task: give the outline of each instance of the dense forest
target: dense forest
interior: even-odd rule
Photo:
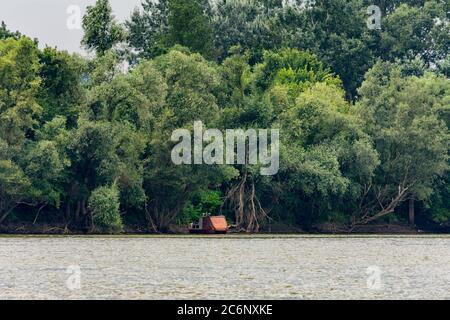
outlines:
[[[84,35],[81,45],[92,55],[86,57],[50,47],[39,49],[39,40],[11,31],[3,22],[0,31],[0,230],[26,230],[34,225],[45,226],[48,232],[94,232],[117,233],[125,231],[168,232],[175,226],[185,226],[205,213],[224,214],[239,231],[254,232],[267,230],[276,225],[292,226],[305,231],[313,231],[324,225],[336,226],[337,230],[353,230],[356,226],[389,223],[450,226],[449,128],[450,124],[450,2],[446,0],[323,0],[310,1],[252,0],[161,0],[157,3],[144,0],[124,24],[116,20],[108,0],[99,0],[88,9],[82,20]],[[275,176],[261,176],[258,165],[176,165],[171,162],[172,131],[179,128],[191,129],[197,119],[207,127],[224,129],[275,128],[280,130],[280,170]],[[381,9],[379,18],[368,7],[375,4]]]

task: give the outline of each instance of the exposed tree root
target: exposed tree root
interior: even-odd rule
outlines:
[[[263,221],[269,219],[268,212],[262,208],[261,204],[256,194],[255,184],[253,179],[246,171],[240,179],[240,181],[231,188],[226,195],[225,202],[231,210],[233,210],[235,214],[235,222],[238,230],[251,233],[252,232],[258,232]]]

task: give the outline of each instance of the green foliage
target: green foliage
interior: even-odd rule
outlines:
[[[433,191],[433,186],[437,178],[443,175],[448,169],[448,144],[449,138],[448,127],[440,116],[440,111],[448,103],[450,95],[450,83],[447,79],[428,73],[421,77],[402,77],[399,68],[386,63],[379,63],[367,74],[366,79],[359,91],[362,97],[359,107],[359,111],[366,124],[366,130],[372,136],[381,161],[374,180],[375,188],[379,190],[376,201],[386,204],[395,198],[400,202],[404,200],[407,195],[411,195],[420,200],[428,199]]]
[[[119,197],[119,192],[116,186],[114,185],[110,187],[105,187],[103,186],[98,188],[93,191],[89,199],[89,209],[91,210],[94,224],[94,226],[100,229],[100,231],[111,233],[120,233],[123,229],[123,224],[119,209],[120,204]]]
[[[28,189],[31,184],[21,169],[11,159],[0,159],[0,223],[3,223],[8,216],[18,205],[22,201],[26,199]]]
[[[40,104],[45,106],[42,121],[48,121],[52,119],[56,116],[64,116],[68,118],[71,126],[75,125],[76,119],[79,109],[84,97],[84,92],[80,80],[85,68],[85,62],[79,57],[74,55],[70,55],[66,52],[62,52],[52,48],[46,47],[40,54],[40,62],[42,66],[40,70],[40,76],[42,79],[42,87],[39,96]]]
[[[221,198],[220,192],[218,191],[208,191],[202,193],[200,199],[200,203],[203,209],[204,210],[209,213],[215,213],[218,208],[223,204],[223,200]]]
[[[318,1],[310,2],[304,10],[286,8],[279,16],[280,33],[283,34],[283,42],[285,46],[309,50],[317,55],[326,67],[331,68],[341,79],[347,92],[347,96],[353,98],[359,85],[362,81],[365,73],[374,62],[374,56],[372,48],[372,38],[377,36],[377,32],[372,32],[366,26],[366,11],[368,5],[364,5],[361,0],[330,0],[328,1]]]
[[[207,57],[211,56],[212,44],[212,30],[208,18],[206,14],[209,9],[209,0],[193,0],[189,1],[179,0],[169,0],[168,11],[169,9],[168,22],[168,35],[169,43],[173,45],[178,44],[187,47],[194,52],[200,53],[204,56]]]
[[[144,172],[144,187],[148,201],[147,210],[151,223],[159,230],[167,230],[168,226],[177,219],[190,196],[202,189],[207,185],[219,185],[235,176],[235,170],[226,166],[177,166],[172,163],[170,156],[173,145],[170,139],[173,130],[180,128],[192,128],[194,120],[200,119],[207,125],[213,124],[218,120],[219,112],[216,94],[220,81],[217,65],[208,62],[198,54],[191,54],[178,49],[154,59],[155,67],[162,75],[167,89],[167,95],[163,107],[157,112],[148,138],[149,143],[146,156],[147,160]]]
[[[168,94],[166,98],[167,111],[173,113],[171,119],[167,119],[174,128],[184,127],[187,123],[192,125],[194,120],[201,119],[204,123],[208,124],[218,116],[219,109],[217,103],[217,98],[215,94],[219,86],[220,82],[217,66],[213,63],[206,61],[200,54],[192,54],[176,49],[166,54],[155,59],[155,67],[163,76],[167,85],[168,90]]]
[[[204,213],[209,213],[214,214],[218,213],[217,210],[223,203],[223,200],[219,191],[207,190],[208,191],[203,191],[198,195],[196,200],[194,200]]]
[[[38,202],[52,205],[59,208],[61,201],[61,196],[63,192],[62,184],[64,177],[63,173],[65,169],[69,164],[68,159],[64,158],[64,155],[60,155],[58,148],[55,142],[46,140],[42,140],[36,143],[31,143],[24,148],[25,154],[20,161],[23,161],[22,166],[24,169],[24,173],[28,176],[31,181],[31,185],[28,191],[30,199]]]
[[[125,22],[128,32],[128,43],[137,53],[138,57],[145,58],[153,58],[166,52],[169,45],[167,41],[167,36],[169,27],[169,23],[168,19],[169,15],[169,0],[161,0],[157,2],[150,0],[145,0],[141,2],[142,10],[136,9],[133,12],[129,20]]]
[[[255,0],[244,1],[236,0],[220,1],[213,13],[212,21],[214,36],[214,46],[218,59],[222,60],[228,56],[231,48],[238,45],[244,49],[250,50],[252,63],[260,60],[262,56],[263,50],[275,49],[280,47],[282,39],[277,23],[277,11],[261,1]]]
[[[110,75],[108,69],[104,67],[112,62],[108,59],[104,61],[99,61],[93,71],[96,76],[92,81],[93,85],[88,95],[87,104],[87,112],[90,119],[124,122],[134,125],[138,128],[142,128],[149,125],[152,119],[152,115],[162,107],[166,96],[166,86],[161,75],[155,67],[153,63],[148,62],[144,62],[138,65],[131,73],[124,75],[119,73]]]
[[[208,190],[204,191],[201,191],[197,194],[193,195],[192,199],[189,201],[187,203],[183,209],[182,214],[182,223],[190,223],[198,220],[205,214],[218,214],[217,209],[223,205],[223,200],[219,191]]]
[[[431,213],[431,219],[435,222],[443,224],[448,224],[450,221],[450,202],[447,200],[450,199],[450,174],[448,171],[447,174],[436,184],[435,191],[430,200],[428,213]]]
[[[0,128],[1,136],[7,143],[12,145],[21,143],[25,136],[25,131],[31,129],[36,123],[36,117],[41,114],[42,109],[37,100],[37,94],[41,84],[41,79],[38,74],[40,66],[38,59],[38,50],[34,42],[27,38],[23,37],[18,40],[11,38],[4,40],[0,40]]]
[[[301,8],[283,6],[280,0],[221,1],[212,6],[205,0],[145,0],[126,23],[127,35],[115,20],[108,0],[99,0],[83,18],[84,36],[82,45],[98,54],[88,59],[49,47],[40,50],[35,41],[9,31],[3,23],[0,28],[0,223],[19,221],[35,206],[42,218],[63,223],[72,231],[121,232],[125,221],[133,221],[150,231],[165,232],[174,223],[188,224],[207,212],[216,214],[220,206],[240,229],[252,232],[260,229],[269,218],[308,229],[325,222],[353,225],[379,220],[402,221],[405,200],[414,198],[421,221],[449,225],[449,129],[450,125],[449,42],[449,3],[441,0],[393,1],[344,0],[306,1]],[[232,129],[280,129],[280,170],[276,176],[260,176],[260,165],[175,165],[171,159],[173,129],[191,129],[195,120],[201,120],[207,128]],[[378,4],[383,12],[381,31],[367,28],[367,5]],[[126,39],[128,47],[123,55],[117,45]]]
[[[122,41],[125,37],[123,28],[116,22],[112,13],[112,9],[109,3],[109,0],[98,0],[94,6],[88,6],[86,14],[83,17],[83,22],[84,36],[82,40],[82,43],[87,49],[94,50],[100,55],[113,48],[118,43]]]
[[[262,64],[257,66],[256,83],[262,90],[266,90],[274,85],[282,85],[287,87],[291,94],[295,96],[317,82],[324,82],[328,84],[338,86],[341,84],[340,80],[332,75],[329,69],[326,69],[316,56],[307,52],[301,51],[294,49],[285,49],[274,52],[265,52]]]
[[[428,65],[437,62],[448,54],[450,47],[450,26],[448,23],[448,3],[440,1],[425,1],[422,7],[412,6],[405,4],[401,4],[390,14],[386,18],[383,22],[384,27],[381,36],[381,40],[378,55],[386,60],[392,60],[404,58],[412,58],[419,57],[425,61]]]
[[[21,36],[21,35],[18,31],[14,32],[12,32],[9,30],[8,30],[6,25],[4,21],[1,22],[0,31],[0,40],[2,40],[8,38],[15,38],[16,40],[20,38]]]
[[[344,92],[337,87],[324,83],[318,83],[299,95],[295,103],[282,113],[280,121],[284,135],[281,153],[281,174],[285,182],[286,194],[282,197],[290,197],[292,202],[299,206],[303,207],[302,202],[312,202],[310,209],[303,213],[303,218],[311,224],[334,215],[335,210],[343,211],[346,217],[352,209],[350,202],[363,192],[363,187],[372,177],[376,168],[379,164],[378,156],[372,145],[370,139],[363,131],[361,124],[356,117],[349,112],[350,107],[344,98]],[[296,193],[296,197],[288,195]]]
[[[126,23],[129,34],[128,38],[130,46],[137,51],[138,58],[153,58],[157,56],[168,52],[170,48],[177,44],[188,48],[193,52],[199,53],[206,57],[212,57],[212,41],[213,35],[210,20],[208,13],[211,11],[208,0],[192,0],[188,1],[176,0],[163,0],[156,2],[149,0],[142,1],[142,11],[136,9]]]

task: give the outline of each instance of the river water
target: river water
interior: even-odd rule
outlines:
[[[0,299],[404,299],[450,299],[450,237],[426,236],[327,237],[313,236],[237,236],[211,237],[171,236],[153,237],[124,236],[120,237],[0,237]]]

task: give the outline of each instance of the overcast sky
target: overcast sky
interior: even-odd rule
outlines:
[[[4,20],[9,29],[15,31],[17,30],[26,35],[32,38],[38,38],[41,47],[46,45],[53,46],[73,52],[83,52],[80,48],[80,42],[82,35],[82,31],[73,27],[76,25],[77,17],[77,7],[72,6],[78,6],[83,16],[87,6],[95,4],[96,0],[0,0],[0,20]],[[133,9],[141,3],[141,0],[110,0],[115,15],[118,21],[122,21],[128,18]]]

